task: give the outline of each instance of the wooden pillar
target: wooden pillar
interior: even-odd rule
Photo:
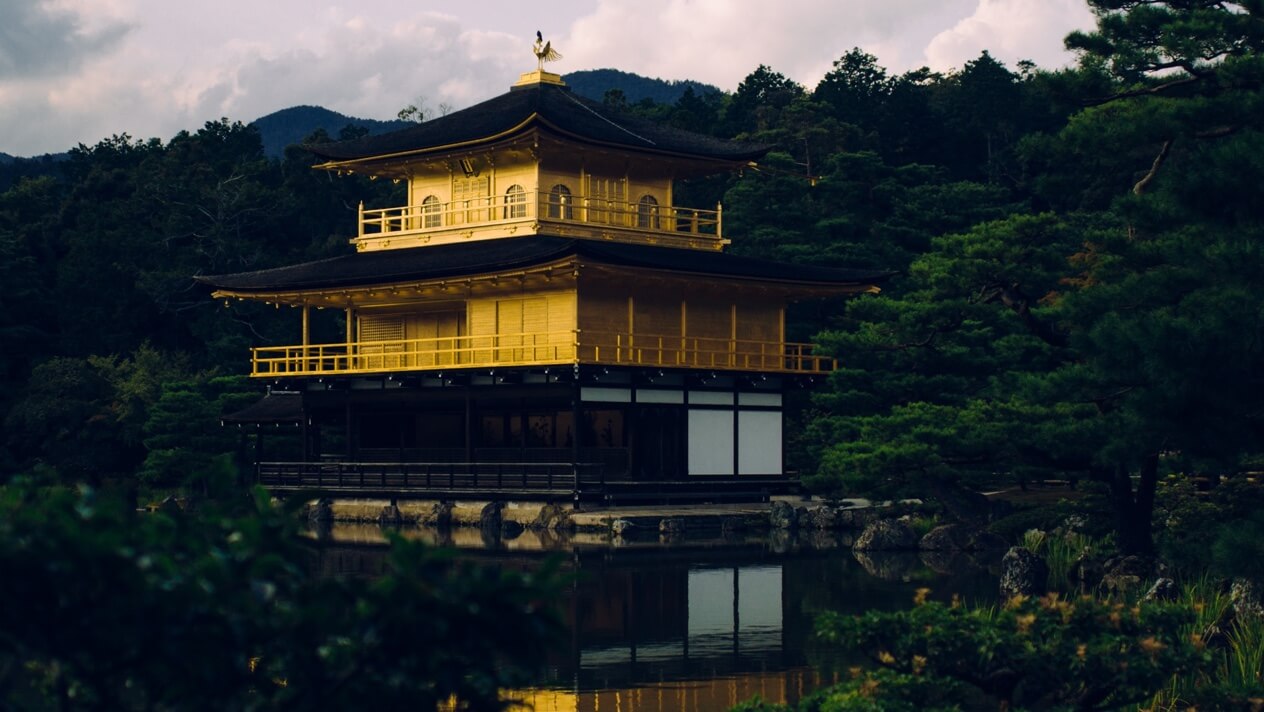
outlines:
[[[688,335],[687,326],[687,301],[682,299],[680,309],[680,332],[681,336],[680,345],[680,350],[675,361],[677,365],[688,362],[688,358],[687,339]]]
[[[573,494],[573,507],[578,510],[580,502],[580,472],[579,467],[581,451],[581,418],[582,414],[581,391],[579,372],[579,366],[574,366],[571,392],[572,420],[572,456]],[[603,468],[602,478],[604,482],[604,469]]]
[[[301,427],[302,451],[302,461],[307,462],[311,461],[311,447],[309,423],[310,418],[304,409],[302,414]]]
[[[353,461],[356,453],[355,438],[355,434],[353,431],[353,418],[351,400],[351,394],[348,392],[345,397],[344,406],[345,428],[345,444],[346,456],[349,461]]]
[[[347,306],[345,311],[346,313],[346,335],[345,339],[346,343],[346,368],[350,369],[354,368],[353,352],[355,311],[353,307]]]
[[[626,344],[628,348],[628,352],[626,356],[627,360],[634,361],[635,357],[635,329],[634,306],[634,300],[632,296],[627,297],[627,330],[628,338]],[[624,354],[618,354],[615,360],[620,361],[624,360]]]
[[[468,464],[474,462],[474,435],[475,431],[474,422],[474,413],[472,393],[470,385],[464,386],[464,401],[465,459]]]

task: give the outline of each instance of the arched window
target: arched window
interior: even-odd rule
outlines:
[[[658,201],[651,195],[645,195],[640,198],[637,207],[637,227],[645,229],[660,229]]]
[[[572,194],[569,188],[562,184],[556,184],[550,190],[549,195],[547,217],[555,219],[574,220]]]
[[[525,192],[521,185],[515,184],[509,187],[505,193],[505,199],[503,215],[505,219],[520,218],[525,218],[527,215],[527,208]]]
[[[441,206],[438,197],[434,195],[428,195],[421,203],[422,223],[424,228],[431,228],[440,227],[442,223]]]

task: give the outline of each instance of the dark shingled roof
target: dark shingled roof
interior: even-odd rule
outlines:
[[[218,289],[236,292],[266,292],[363,286],[479,274],[543,264],[574,255],[603,263],[725,277],[772,280],[791,283],[872,284],[885,280],[890,273],[867,270],[840,269],[767,261],[719,252],[537,235],[402,249],[360,252],[329,259],[254,272],[196,277],[198,281]]]
[[[746,161],[760,157],[770,149],[766,146],[728,141],[663,125],[626,114],[574,94],[566,87],[546,84],[516,87],[506,93],[471,107],[398,131],[346,141],[304,146],[313,154],[331,161],[344,161],[420,151],[462,143],[488,141],[534,117],[533,122],[594,143],[728,161]]]

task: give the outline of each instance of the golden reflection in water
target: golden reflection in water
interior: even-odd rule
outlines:
[[[756,673],[702,680],[655,683],[628,689],[614,689],[574,692],[566,690],[529,689],[507,693],[505,698],[519,702],[510,709],[516,712],[621,712],[722,712],[756,696],[771,704],[796,704],[808,694],[838,681],[836,676],[826,675],[809,668],[795,668],[780,672]]]

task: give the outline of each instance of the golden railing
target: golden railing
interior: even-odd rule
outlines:
[[[252,376],[313,375],[420,371],[450,367],[492,367],[502,365],[524,366],[574,362],[577,351],[576,331],[448,337],[273,347],[253,348]]]
[[[827,373],[838,366],[834,359],[813,354],[813,344],[717,338],[667,336],[585,331],[579,345],[580,361],[590,363],[753,371],[762,372]]]
[[[540,220],[614,227],[651,232],[722,238],[722,211],[668,206],[584,196],[539,192],[523,192],[444,202],[432,202],[400,207],[373,209],[359,208],[359,237],[368,238],[487,226],[524,220]]]
[[[827,373],[837,367],[835,359],[812,354],[812,344],[733,339],[650,335],[572,330],[552,332],[430,338],[254,348],[251,375],[261,377],[356,374],[578,363],[810,374]]]

